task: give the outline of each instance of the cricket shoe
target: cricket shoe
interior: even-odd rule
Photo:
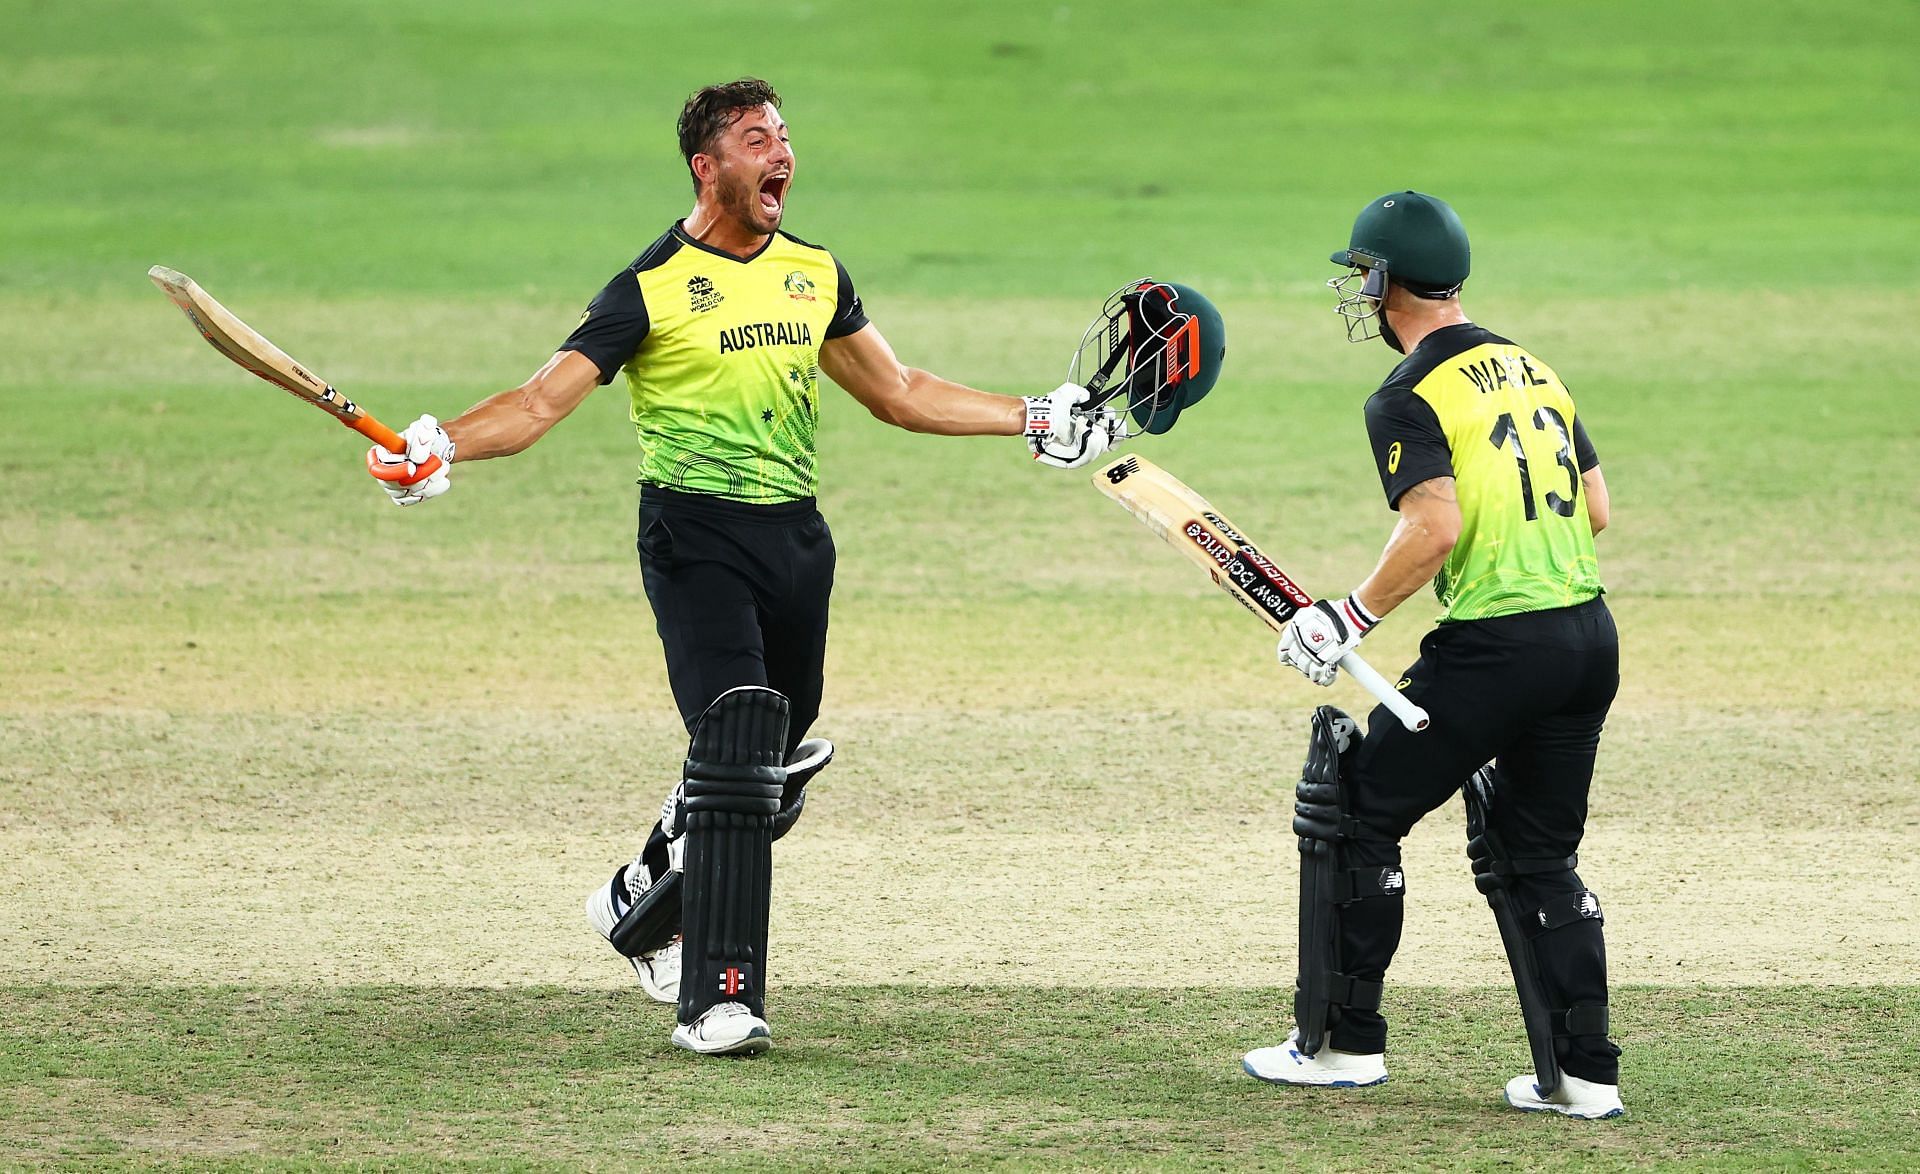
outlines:
[[[681,970],[682,939],[678,935],[661,948],[628,959],[645,993],[656,1002],[677,1005]],[[589,893],[585,900],[585,914],[591,926],[604,938],[611,939],[611,935],[634,895],[626,881],[636,868],[644,877],[645,865],[637,861],[616,872],[610,881]]]
[[[1573,1118],[1589,1120],[1609,1119],[1625,1115],[1617,1084],[1600,1084],[1562,1073],[1558,1086],[1550,1096],[1541,1097],[1534,1073],[1526,1073],[1508,1082],[1505,1089],[1505,1100],[1514,1108],[1531,1112],[1551,1111]]]
[[[1314,1056],[1307,1056],[1298,1049],[1298,1030],[1291,1032],[1283,1045],[1253,1050],[1244,1056],[1242,1067],[1247,1074],[1267,1083],[1291,1085],[1344,1088],[1366,1087],[1383,1083],[1388,1079],[1383,1053],[1363,1054],[1340,1051],[1324,1045]]]
[[[765,1052],[771,1045],[770,1031],[766,1021],[753,1014],[747,1006],[738,1002],[724,1002],[708,1008],[691,1023],[677,1026],[670,1039],[674,1045],[704,1055],[754,1055]]]

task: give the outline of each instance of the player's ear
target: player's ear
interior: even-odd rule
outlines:
[[[1404,312],[1415,298],[1411,291],[1398,282],[1387,279],[1383,275],[1380,305],[1382,314],[1388,309]]]
[[[718,170],[718,161],[713,155],[703,152],[694,154],[689,164],[698,185],[702,188],[711,183]]]

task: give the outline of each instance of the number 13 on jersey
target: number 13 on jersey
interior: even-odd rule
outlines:
[[[1564,495],[1554,489],[1548,490],[1543,497],[1547,508],[1561,517],[1574,516],[1580,485],[1580,471],[1575,459],[1573,434],[1561,413],[1552,406],[1542,405],[1532,412],[1531,422],[1534,429],[1550,433],[1558,445],[1554,460],[1567,476],[1567,490]],[[1499,416],[1489,437],[1496,450],[1511,447],[1517,469],[1519,488],[1526,520],[1535,521],[1539,517],[1527,455],[1520,431],[1510,411]]]

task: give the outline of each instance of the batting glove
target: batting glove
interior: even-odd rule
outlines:
[[[1030,450],[1035,459],[1055,468],[1079,468],[1106,452],[1112,443],[1111,430],[1104,419],[1085,410],[1084,406],[1091,396],[1087,389],[1072,383],[1065,383],[1047,396],[1026,398],[1027,418],[1025,433]]]
[[[396,453],[378,445],[371,447],[367,455],[368,472],[376,478],[397,506],[411,506],[443,494],[450,488],[450,466],[454,459],[455,445],[433,415],[423,415],[400,434],[407,447],[405,453]]]
[[[1025,436],[1067,445],[1075,442],[1086,423],[1085,413],[1076,410],[1090,398],[1090,393],[1082,386],[1069,382],[1061,385],[1046,396],[1025,398],[1026,417]]]
[[[1358,646],[1362,639],[1378,621],[1359,601],[1354,593],[1341,600],[1321,600],[1297,612],[1280,637],[1277,656],[1281,662],[1299,671],[1317,685],[1330,687],[1336,676],[1339,661]]]

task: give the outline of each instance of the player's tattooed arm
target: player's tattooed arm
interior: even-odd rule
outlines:
[[[1354,591],[1362,605],[1376,617],[1382,617],[1428,584],[1442,567],[1460,535],[1461,519],[1454,477],[1444,476],[1423,481],[1404,491],[1397,504],[1401,515],[1373,573]]]
[[[1406,491],[1400,500],[1400,509],[1405,510],[1409,501],[1436,501],[1452,503],[1457,512],[1457,495],[1455,481],[1452,476],[1441,476],[1421,482]]]

